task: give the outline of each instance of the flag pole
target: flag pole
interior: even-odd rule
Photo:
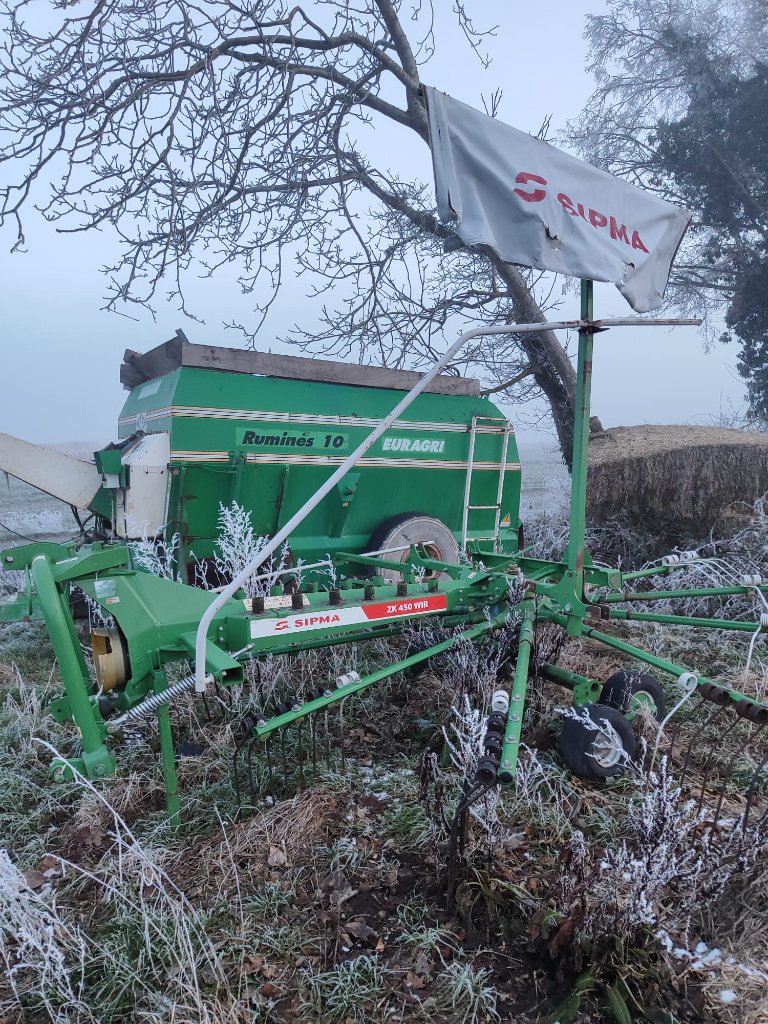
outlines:
[[[578,601],[583,597],[583,578],[585,543],[586,497],[593,348],[593,330],[582,328],[579,332],[577,367],[577,380],[575,396],[570,507],[570,528],[566,559],[566,570]],[[593,299],[593,281],[581,280],[581,321],[590,321],[594,320]]]

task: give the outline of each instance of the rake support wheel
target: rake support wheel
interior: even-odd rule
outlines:
[[[624,669],[612,674],[602,687],[599,703],[617,710],[623,714],[629,714],[632,718],[641,705],[647,706],[658,722],[664,718],[666,707],[664,694],[661,685],[651,673]]]
[[[607,705],[587,705],[579,710],[579,718],[568,717],[564,722],[559,741],[560,754],[567,767],[577,776],[592,781],[612,778],[624,772],[636,754],[636,739],[631,725],[621,712]]]

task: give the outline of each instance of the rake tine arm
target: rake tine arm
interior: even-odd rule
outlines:
[[[768,594],[768,586],[732,586],[730,587],[709,587],[675,590],[658,590],[643,592],[631,592],[611,593],[601,597],[599,603],[649,602],[663,600],[681,600],[693,597],[712,597],[742,595],[748,596],[757,590],[764,594]]]
[[[627,609],[611,608],[609,614],[610,619],[626,621],[643,621],[690,627],[706,628],[755,633],[761,630],[760,622],[737,620],[729,620],[668,614],[637,612]]]
[[[482,622],[435,645],[392,664],[360,679],[340,687],[334,692],[307,702],[296,709],[285,712],[253,730],[258,737],[263,738],[272,733],[316,712],[324,710],[336,703],[365,690],[370,686],[448,650],[461,641],[472,640],[504,625],[508,617],[508,612],[504,611],[498,617]]]
[[[636,659],[679,679],[683,674],[695,674],[700,695],[713,703],[731,707],[739,715],[753,721],[759,722],[768,718],[768,706],[697,673],[693,673],[686,667],[657,656],[623,640],[584,624],[580,635],[589,637],[606,646]],[[539,613],[539,621],[550,621],[566,627],[568,620],[566,616],[548,609],[540,608]],[[752,633],[756,628],[756,624],[751,622]]]

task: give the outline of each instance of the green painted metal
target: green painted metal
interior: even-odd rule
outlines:
[[[213,555],[219,506],[235,501],[250,510],[256,536],[273,536],[321,485],[330,473],[396,404],[403,393],[389,389],[265,377],[185,366],[132,390],[119,417],[120,438],[126,439],[138,429],[170,432],[171,474],[166,534],[179,536],[184,554],[200,559]],[[365,552],[374,533],[384,521],[404,511],[435,515],[460,537],[472,417],[504,418],[499,409],[485,398],[423,393],[359,464],[359,468],[322,502],[291,537],[293,556],[311,562],[342,551]],[[503,440],[502,424],[483,423],[476,440],[470,504],[495,505]],[[515,439],[510,436],[502,503],[503,539],[510,551],[516,549],[519,523],[520,469]],[[471,513],[469,539],[493,533],[494,512],[489,509]]]
[[[169,821],[174,828],[180,824],[180,814],[181,808],[178,787],[175,754],[169,705],[163,704],[157,709],[157,713],[160,742],[162,767],[166,798],[166,808]],[[155,686],[155,693],[162,693],[167,687],[167,681],[163,673],[156,673]]]
[[[584,591],[582,586],[584,562],[586,519],[586,499],[593,346],[593,331],[583,330],[579,332],[577,364],[576,408],[574,412],[573,447],[569,531],[569,538],[565,560],[569,572],[579,577],[575,581],[576,591],[580,594]],[[593,320],[593,281],[581,281],[581,320]]]
[[[277,731],[314,714],[324,711],[350,697],[358,695],[371,686],[448,651],[461,642],[474,641],[484,636],[507,620],[507,612],[493,619],[487,619],[475,626],[454,634],[448,639],[363,677],[357,681],[349,683],[328,694],[306,703],[296,710],[283,713],[263,725],[257,725],[253,731],[257,738],[264,739]]]
[[[599,698],[602,687],[600,682],[553,664],[545,663],[540,670],[541,674],[547,679],[572,690],[574,706],[581,706],[591,703],[595,703]]]
[[[625,609],[619,609],[611,608],[609,615],[610,619],[629,621],[642,621],[689,627],[696,627],[754,633],[761,631],[760,623],[743,621],[657,613],[643,613]]]
[[[270,742],[292,726],[327,712],[384,680],[448,651],[459,642],[483,643],[501,629],[514,631],[517,651],[509,699],[498,766],[498,782],[508,786],[515,778],[535,631],[539,623],[556,623],[574,637],[585,637],[677,678],[690,670],[593,626],[594,616],[755,633],[760,624],[691,616],[647,613],[616,606],[638,601],[747,594],[756,587],[719,587],[632,593],[631,580],[669,576],[675,565],[623,574],[615,568],[593,565],[584,544],[593,338],[600,325],[583,328],[579,335],[569,542],[563,562],[534,559],[517,547],[520,474],[515,467],[507,474],[501,514],[509,518],[502,551],[490,552],[476,538],[489,524],[473,521],[466,564],[450,565],[411,547],[405,562],[363,555],[381,522],[404,511],[436,515],[459,536],[472,417],[501,414],[483,399],[423,393],[406,416],[307,519],[291,542],[293,557],[313,561],[330,554],[337,580],[331,591],[318,575],[306,574],[297,595],[276,584],[266,605],[236,595],[225,603],[209,626],[205,649],[205,674],[224,687],[243,682],[245,661],[391,636],[430,620],[453,632],[448,638],[325,693],[317,690],[302,703],[250,722],[245,740]],[[219,506],[235,500],[251,510],[255,532],[272,536],[401,396],[397,391],[264,378],[184,367],[133,390],[120,420],[122,438],[140,427],[171,432],[170,533],[179,532],[183,563],[211,555]],[[211,592],[142,572],[125,543],[100,543],[80,546],[37,544],[0,552],[2,566],[27,572],[27,591],[0,606],[0,622],[43,616],[60,666],[65,694],[50,705],[58,721],[73,720],[82,734],[83,756],[54,764],[57,773],[101,778],[114,770],[114,724],[147,713],[157,714],[169,818],[177,824],[181,813],[168,702],[175,691],[166,682],[169,665],[194,661],[196,628],[215,597]],[[71,598],[75,587],[114,619],[129,667],[128,678],[101,694],[89,674],[72,617]],[[477,435],[475,456],[480,465],[470,503],[495,503],[502,435],[490,433]],[[599,700],[600,682],[548,663],[541,675],[570,689],[576,707]],[[768,714],[756,701],[717,683],[711,699]],[[120,475],[118,449],[99,453],[104,472]],[[582,283],[582,320],[592,320],[592,284]],[[385,441],[413,441],[424,436],[423,451],[385,445]],[[704,697],[714,681],[698,674],[697,684]],[[402,582],[388,583],[380,573],[397,569]],[[517,452],[511,437],[508,460],[516,467]]]
[[[66,764],[57,762],[56,769],[62,775],[68,775],[74,768],[89,777],[96,778],[110,774],[115,769],[115,760],[104,744],[106,729],[99,713],[98,706],[91,701],[91,684],[71,617],[67,612],[55,579],[52,563],[45,555],[38,554],[32,564],[32,576],[62,677],[68,703],[82,736],[83,756]]]
[[[686,590],[659,590],[651,592],[629,592],[618,594],[607,594],[599,598],[599,603],[620,603],[642,601],[646,602],[667,600],[684,599],[695,597],[713,597],[743,595],[748,595],[756,590],[768,595],[768,587],[764,586],[754,587],[736,586],[734,587],[716,587],[694,588]]]
[[[531,652],[534,640],[534,631],[535,607],[530,603],[523,609],[523,618],[520,624],[519,645],[510,698],[508,715],[500,761],[498,778],[501,785],[510,785],[514,780],[518,759]]]

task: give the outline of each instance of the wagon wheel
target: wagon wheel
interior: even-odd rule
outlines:
[[[631,720],[635,717],[640,709],[644,708],[659,721],[664,718],[666,707],[664,694],[661,685],[651,673],[623,669],[610,676],[603,686],[599,700],[600,705],[606,705],[619,711]]]
[[[406,562],[408,555],[408,546],[417,544],[423,547],[427,556],[436,560],[457,564],[459,560],[459,547],[452,531],[438,518],[420,513],[410,512],[394,516],[381,523],[373,533],[368,545],[368,550],[375,551],[405,547],[400,551],[393,551],[391,555],[382,555],[386,560]],[[389,581],[399,581],[400,575],[395,569],[381,569],[377,573]],[[427,569],[427,576],[435,574]]]
[[[579,709],[579,718],[566,718],[559,739],[559,750],[565,764],[575,775],[588,780],[606,780],[624,772],[636,754],[636,739],[631,725],[620,711],[605,705],[589,705]]]

